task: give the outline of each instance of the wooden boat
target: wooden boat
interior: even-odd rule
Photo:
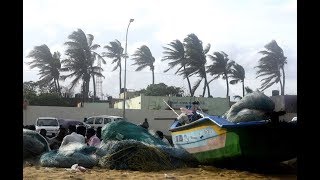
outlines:
[[[186,149],[189,153],[193,154],[198,161],[202,164],[213,164],[223,162],[235,161],[248,162],[267,162],[271,163],[285,161],[297,157],[297,122],[282,122],[274,123],[270,120],[253,121],[247,122],[234,123],[218,116],[212,116],[196,111],[202,118],[188,124],[180,126],[178,121],[175,121],[170,128],[173,143],[176,148],[181,148]]]

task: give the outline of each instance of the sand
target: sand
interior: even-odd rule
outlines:
[[[23,179],[41,180],[42,179],[50,180],[61,179],[90,179],[88,180],[116,179],[136,180],[143,179],[233,179],[231,180],[240,179],[297,179],[297,176],[294,174],[269,174],[255,173],[246,171],[234,170],[218,168],[211,166],[200,166],[197,168],[189,168],[177,169],[168,171],[148,172],[131,171],[123,170],[114,170],[104,169],[97,167],[91,169],[87,169],[85,172],[75,171],[68,170],[67,168],[51,168],[36,166],[25,166],[23,169]]]

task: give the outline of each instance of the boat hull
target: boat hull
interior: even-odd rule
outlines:
[[[232,128],[233,127],[223,128],[221,127],[209,119],[204,119],[196,123],[192,123],[186,126],[172,129],[172,139],[175,147],[185,149],[190,153],[202,164],[212,164],[229,161],[263,162],[281,162],[293,158],[297,156],[297,129],[295,124],[285,123],[276,126],[269,124],[264,124],[253,126],[247,126]]]

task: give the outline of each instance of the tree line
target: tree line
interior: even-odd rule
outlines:
[[[69,89],[73,89],[77,84],[81,82],[81,90],[84,100],[88,100],[89,93],[90,81],[92,78],[93,94],[93,98],[96,98],[96,77],[104,77],[102,74],[103,68],[96,65],[99,59],[105,65],[108,58],[112,64],[115,64],[113,71],[119,69],[119,93],[122,89],[121,72],[122,68],[121,63],[123,58],[128,55],[124,53],[124,49],[119,41],[116,39],[103,47],[105,51],[100,54],[95,51],[101,46],[93,43],[95,37],[91,34],[86,34],[80,29],[69,34],[67,41],[63,44],[66,46],[65,59],[61,59],[61,52],[56,52],[52,53],[46,44],[34,47],[26,57],[33,59],[28,64],[31,69],[38,68],[40,77],[37,83],[40,86],[49,86],[53,87],[53,92],[62,97],[61,90],[59,81],[63,81],[68,78],[72,79]],[[212,97],[210,91],[209,84],[220,77],[225,80],[227,89],[226,96],[229,97],[229,84],[233,85],[241,82],[243,91],[242,96],[245,96],[245,69],[239,64],[229,58],[227,53],[220,51],[209,53],[211,46],[209,43],[204,47],[202,42],[195,34],[191,33],[182,41],[176,39],[164,46],[163,56],[161,60],[168,62],[168,68],[163,72],[167,72],[172,69],[176,68],[175,74],[181,76],[187,80],[189,93],[190,96],[194,96],[195,92],[203,81],[202,97],[207,93],[207,97]],[[276,83],[280,83],[281,95],[284,95],[285,77],[284,65],[287,63],[287,59],[284,55],[283,51],[276,41],[274,40],[264,46],[265,50],[259,51],[263,56],[259,59],[256,72],[257,78],[262,77],[260,90],[263,91]],[[136,50],[132,56],[133,66],[137,66],[136,71],[140,71],[146,68],[150,69],[152,76],[152,85],[154,85],[154,80],[155,60],[148,46],[143,45]],[[190,79],[193,75],[198,78],[194,84],[191,84]],[[66,75],[61,75],[61,71],[67,73]]]

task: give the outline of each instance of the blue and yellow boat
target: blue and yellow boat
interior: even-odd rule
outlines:
[[[178,121],[175,121],[170,128],[173,143],[176,148],[182,148],[193,154],[198,161],[202,164],[212,164],[229,161],[256,162],[269,162],[271,163],[285,161],[297,157],[297,122],[282,122],[274,123],[269,120],[254,121],[235,123],[229,121],[219,116],[212,116],[196,111],[202,118],[190,123],[181,126]]]

